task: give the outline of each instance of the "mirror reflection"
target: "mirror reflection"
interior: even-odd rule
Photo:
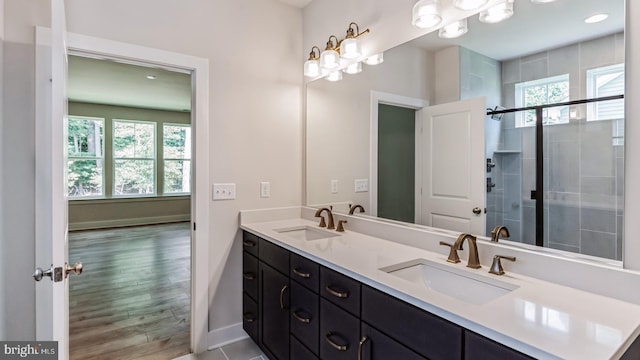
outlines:
[[[535,113],[525,112],[486,116],[486,109],[507,109],[624,94],[624,1],[564,0],[546,4],[516,2],[513,17],[499,24],[481,24],[474,15],[468,19],[468,33],[456,39],[440,39],[435,32],[385,51],[383,65],[365,66],[361,74],[347,75],[338,83],[320,79],[307,85],[307,204],[311,206],[332,205],[335,211],[348,213],[349,205],[362,204],[366,215],[421,225],[486,236],[497,226],[507,226],[510,241],[535,244],[535,196],[544,196],[543,246],[610,259],[621,260],[623,208],[624,101],[620,100],[545,109],[543,114],[544,188],[536,192],[536,153]],[[596,13],[607,13],[609,18],[597,23],[585,23],[584,19]]]

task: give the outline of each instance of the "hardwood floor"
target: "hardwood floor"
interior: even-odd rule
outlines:
[[[70,276],[69,306],[70,359],[171,359],[189,353],[190,341],[190,232],[189,223],[178,223],[114,229],[73,232],[69,233],[69,259],[71,263],[82,261],[84,269],[81,276]]]

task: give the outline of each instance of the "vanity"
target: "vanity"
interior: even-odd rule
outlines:
[[[338,215],[335,219],[347,220],[344,233],[320,228],[311,208],[297,208],[243,211],[240,222],[243,233],[243,328],[271,359],[602,359],[638,359],[640,355],[640,306],[511,272],[509,263],[504,265],[506,274],[499,276],[488,273],[491,260],[480,248],[481,269],[466,268],[466,250],[461,253],[462,263],[447,263],[448,248],[441,246],[435,251],[408,245],[396,237],[407,229],[356,216]],[[419,233],[429,245],[443,238],[452,243],[455,238],[421,229],[408,229]],[[372,231],[378,231],[380,236],[371,236]],[[358,232],[366,228],[375,230]]]

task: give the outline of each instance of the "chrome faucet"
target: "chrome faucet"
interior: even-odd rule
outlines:
[[[498,242],[501,236],[504,238],[509,238],[510,236],[509,230],[504,226],[496,226],[491,232],[491,241],[494,242]]]
[[[333,215],[331,209],[327,208],[321,208],[316,211],[315,216],[316,217],[320,217],[321,219],[319,226],[320,227],[327,227],[327,229],[335,229],[334,220]],[[328,224],[325,223],[324,217],[322,217],[322,212],[324,211],[328,212],[327,213],[327,218]]]
[[[476,237],[470,234],[462,233],[457,238],[453,245],[442,241],[441,240],[440,245],[450,246],[450,252],[447,261],[452,263],[456,263],[461,262],[456,250],[463,250],[463,244],[464,240],[468,240],[469,248],[469,254],[467,266],[468,267],[476,269],[481,268],[476,242]]]
[[[350,203],[349,208],[349,215],[353,215],[356,209],[359,209],[359,213],[364,213],[365,211],[365,210],[362,205],[357,204],[353,206]]]

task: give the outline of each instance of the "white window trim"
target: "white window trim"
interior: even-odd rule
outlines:
[[[625,68],[625,64],[620,62],[619,64],[615,64],[586,70],[586,88],[587,98],[594,98],[601,97],[596,92],[595,82],[597,77],[598,76],[622,72],[624,76]],[[597,114],[598,103],[589,103],[587,106],[587,121],[619,120],[618,118],[605,118],[601,119],[596,116]],[[620,100],[624,103],[624,100]]]
[[[164,127],[167,126],[182,127],[189,128],[191,137],[193,139],[192,127],[191,124],[177,123],[172,123],[168,122],[162,124],[162,155],[163,177],[164,177],[163,182],[162,196],[181,196],[190,195],[192,191],[186,192],[165,192],[164,186],[166,185],[166,170],[165,161],[189,161],[190,163],[189,168],[191,173],[190,178],[191,182],[193,182],[192,178],[193,174],[192,168],[193,166],[192,156],[188,157],[178,158],[168,158],[164,157]]]

